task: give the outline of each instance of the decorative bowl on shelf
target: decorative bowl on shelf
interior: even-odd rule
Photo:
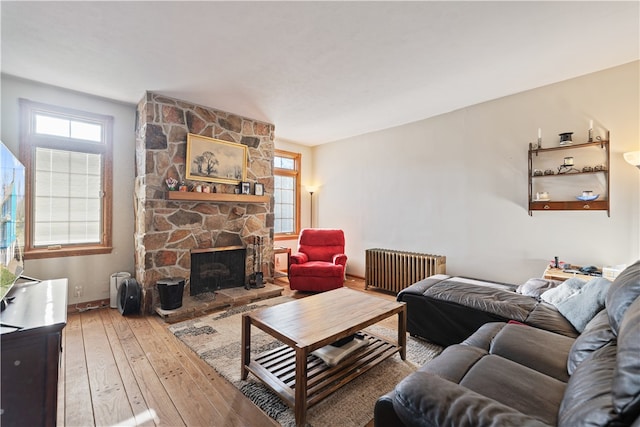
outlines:
[[[591,201],[595,200],[600,196],[596,194],[594,195],[582,195],[575,197],[579,200],[584,201]]]

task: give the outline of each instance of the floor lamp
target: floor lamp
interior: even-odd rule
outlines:
[[[307,191],[309,192],[310,196],[310,227],[313,228],[313,195],[315,191],[316,193],[316,188],[314,187],[307,187]]]

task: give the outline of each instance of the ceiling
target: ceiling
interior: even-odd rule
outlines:
[[[312,146],[414,121],[640,59],[640,1],[623,2],[594,1],[490,2],[477,1],[367,2],[245,2],[193,1],[88,2],[80,1],[55,2],[1,1],[1,69],[3,73],[129,103],[137,103],[147,90],[275,124],[276,138]]]

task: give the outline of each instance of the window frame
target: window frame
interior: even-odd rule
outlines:
[[[294,170],[273,167],[274,178],[277,175],[295,178],[296,185],[295,204],[295,229],[293,233],[274,233],[274,240],[290,240],[297,239],[299,235],[301,227],[301,159],[302,155],[299,153],[275,149],[274,152],[274,157],[282,157],[294,160]],[[274,221],[275,219],[275,212],[274,214]]]
[[[112,253],[112,246],[113,178],[113,117],[105,115],[36,102],[24,99],[20,99],[21,118],[20,123],[21,132],[20,139],[20,159],[24,165],[26,174],[25,185],[25,259],[37,259]],[[47,148],[65,151],[74,151],[101,155],[103,164],[101,173],[103,198],[102,203],[100,239],[100,243],[89,243],[54,245],[47,247],[34,247],[33,242],[34,200],[35,152],[36,148]],[[69,138],[35,134],[35,118],[36,114],[55,116],[71,120],[99,123],[103,124],[103,140],[99,142],[83,140],[74,143]]]

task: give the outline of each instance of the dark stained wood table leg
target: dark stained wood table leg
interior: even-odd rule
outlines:
[[[251,318],[245,313],[242,318],[241,346],[241,379],[244,380],[247,378],[249,372],[247,366],[250,362],[251,333]]]
[[[407,329],[406,320],[407,322],[406,315],[406,305],[402,310],[398,312],[398,343],[401,348],[400,352],[400,356],[402,360],[406,360],[406,348],[407,344],[406,341]]]
[[[294,409],[296,424],[298,426],[304,426],[306,422],[307,402],[307,353],[306,348],[295,346],[296,362],[295,397]]]

